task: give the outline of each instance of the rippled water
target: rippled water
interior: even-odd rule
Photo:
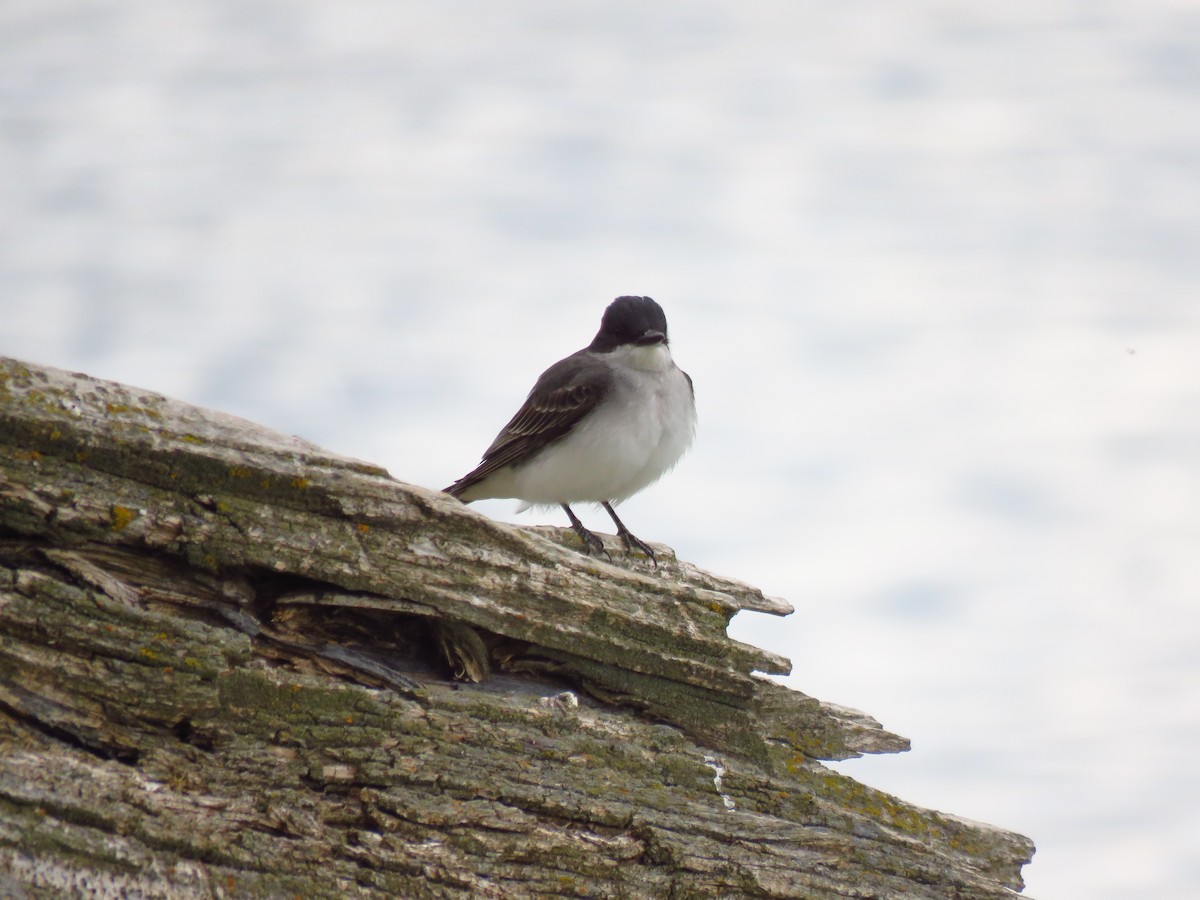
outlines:
[[[238,413],[388,466],[398,478],[438,488],[469,469],[546,364],[589,341],[605,303],[619,293],[651,293],[667,308],[677,360],[695,377],[702,416],[699,444],[673,475],[622,508],[633,530],[707,567],[748,580],[797,603],[791,620],[738,619],[736,633],[792,657],[797,688],[866,711],[914,740],[911,754],[842,764],[841,770],[908,799],[1023,832],[1038,841],[1027,892],[1051,898],[1194,897],[1199,878],[1196,752],[1200,736],[1200,8],[1189,2],[850,3],[518,3],[4,2],[0,18],[0,352],[117,379]],[[513,504],[491,503],[487,512],[510,518]]]

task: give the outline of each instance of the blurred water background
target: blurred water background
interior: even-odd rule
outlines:
[[[839,764],[840,770],[906,799],[1031,835],[1040,851],[1026,874],[1030,896],[1048,898],[1193,898],[1200,889],[1200,611],[1200,6],[1191,0],[740,2],[319,2],[315,0],[0,0],[0,353],[123,381],[242,415],[386,467],[398,478],[438,489],[468,470],[547,364],[590,341],[605,303],[622,292],[654,295],[668,312],[676,358],[696,381],[702,426],[696,448],[671,476],[622,507],[635,534],[672,544],[684,558],[791,599],[799,609],[789,620],[739,616],[732,631],[794,660],[792,686],[867,711],[914,741],[911,754]],[[513,516],[514,503],[479,504],[497,518],[565,524],[557,514]]]

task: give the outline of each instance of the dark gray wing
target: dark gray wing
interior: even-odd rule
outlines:
[[[500,469],[526,461],[550,444],[566,435],[579,420],[592,411],[609,390],[612,380],[611,369],[594,355],[584,349],[557,363],[542,374],[522,406],[485,452],[481,464],[445,490],[456,497]]]

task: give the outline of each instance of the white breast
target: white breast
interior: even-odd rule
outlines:
[[[665,345],[617,350],[612,360],[616,366],[615,380],[605,401],[567,436],[512,473],[514,496],[524,501],[522,507],[577,502],[619,501],[626,499],[660,478],[676,464],[694,439],[696,415],[692,391],[686,376],[675,366]]]

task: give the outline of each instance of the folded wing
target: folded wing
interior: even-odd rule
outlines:
[[[576,423],[596,406],[609,390],[612,378],[610,368],[600,361],[592,361],[592,353],[581,351],[554,365],[541,376],[522,406],[485,452],[480,465],[444,490],[457,497],[506,466],[517,466],[531,459],[544,448],[565,435]]]

